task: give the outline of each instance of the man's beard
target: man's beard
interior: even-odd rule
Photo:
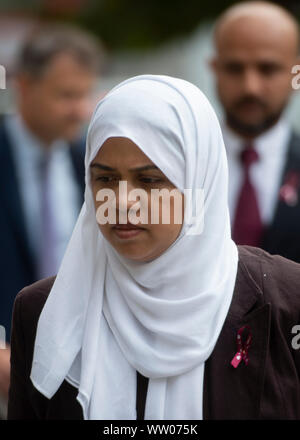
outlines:
[[[250,124],[242,121],[234,115],[238,113],[238,107],[244,103],[249,102],[256,102],[260,104],[265,109],[265,104],[255,98],[245,97],[238,102],[235,106],[235,114],[230,111],[226,111],[226,120],[229,127],[242,136],[247,137],[256,137],[266,131],[277,123],[281,116],[287,104],[287,102],[282,106],[280,110],[275,113],[270,114],[265,117],[261,122],[254,124]]]

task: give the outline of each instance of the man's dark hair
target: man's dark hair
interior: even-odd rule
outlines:
[[[41,76],[55,57],[61,54],[69,54],[82,66],[93,73],[98,74],[102,66],[104,54],[102,47],[99,41],[93,36],[78,28],[69,25],[59,24],[44,24],[36,28],[27,36],[17,56],[15,68],[15,73],[26,73],[32,76],[37,77]]]

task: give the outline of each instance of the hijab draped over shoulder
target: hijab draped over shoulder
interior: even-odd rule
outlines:
[[[39,319],[37,330],[31,374],[32,383],[46,398],[51,398],[65,379],[78,388],[77,400],[82,405],[84,419],[136,419],[136,403],[137,371],[149,378],[149,382],[145,408],[145,419],[202,419],[204,364],[213,350],[227,315],[235,286],[238,258],[237,248],[231,238],[229,213],[227,203],[228,169],[223,139],[217,118],[208,100],[198,88],[187,81],[166,76],[142,75],[124,81],[110,91],[97,105],[88,130],[85,161],[85,200],[53,286]],[[101,234],[97,221],[90,180],[90,164],[105,141],[111,137],[126,137],[134,142],[180,191],[202,189],[204,196],[204,226],[201,233],[191,233],[192,224],[185,219],[179,236],[165,252],[151,261],[139,262],[127,259],[118,253]]]

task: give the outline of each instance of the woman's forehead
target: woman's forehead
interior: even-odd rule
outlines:
[[[120,166],[122,167],[127,166],[129,167],[134,166],[151,165],[156,166],[151,160],[131,139],[123,137],[110,137],[102,144],[91,164],[98,162],[102,162],[115,168]]]

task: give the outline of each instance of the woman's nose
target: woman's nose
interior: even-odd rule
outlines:
[[[127,216],[128,212],[137,202],[136,197],[132,197],[133,193],[134,195],[135,186],[130,183],[131,182],[125,181],[120,181],[119,183],[119,187],[118,192],[116,197],[117,207],[120,216],[125,217],[127,222]]]

